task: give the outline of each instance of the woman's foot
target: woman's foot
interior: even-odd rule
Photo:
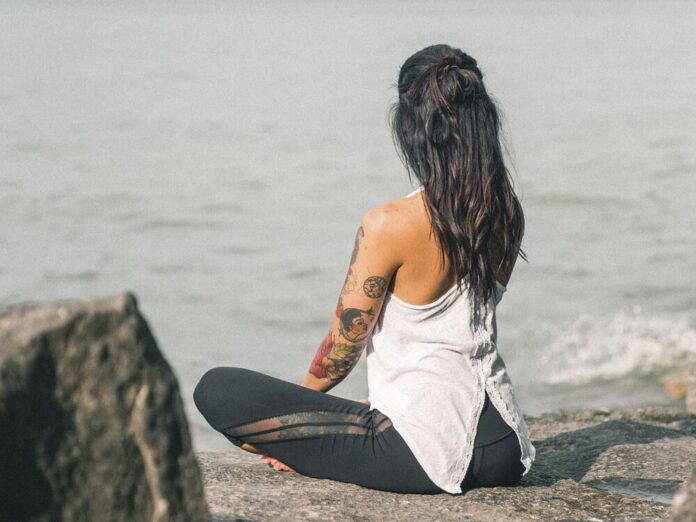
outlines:
[[[265,454],[262,457],[262,461],[277,471],[282,471],[293,472],[296,471],[278,460],[269,455]]]

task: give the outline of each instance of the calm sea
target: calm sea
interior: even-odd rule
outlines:
[[[460,46],[479,60],[489,88],[502,106],[514,177],[527,215],[526,250],[530,263],[519,262],[498,312],[499,346],[526,414],[576,407],[620,408],[668,402],[656,380],[664,371],[696,359],[696,36],[695,2],[433,2],[149,2],[26,2],[0,2],[0,302],[105,295],[134,290],[165,354],[178,375],[198,450],[228,447],[226,440],[209,430],[193,406],[191,392],[202,372],[215,365],[243,366],[299,382],[330,323],[360,215],[372,206],[413,190],[392,146],[386,118],[400,64],[413,52],[435,42]],[[366,396],[364,361],[334,393],[359,400]]]

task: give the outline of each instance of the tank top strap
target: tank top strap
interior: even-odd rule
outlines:
[[[422,186],[420,187],[414,191],[410,193],[405,196],[407,198],[412,196],[416,194],[422,190],[423,190],[423,188]]]

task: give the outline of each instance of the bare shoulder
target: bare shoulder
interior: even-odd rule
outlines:
[[[385,238],[397,239],[410,230],[420,214],[418,202],[414,201],[417,198],[401,198],[403,199],[388,200],[372,208],[363,214],[362,221],[363,228],[367,231],[368,229],[376,234],[385,236]]]
[[[408,257],[413,244],[414,232],[420,228],[418,217],[419,212],[416,198],[408,198],[385,201],[364,213],[361,222],[361,233],[364,238],[364,243],[367,248],[372,248],[379,252],[379,255],[394,262],[399,267]]]

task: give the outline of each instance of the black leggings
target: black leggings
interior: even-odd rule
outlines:
[[[212,427],[238,446],[247,443],[288,465],[302,475],[352,483],[369,488],[404,493],[443,493],[428,477],[386,415],[362,403],[319,392],[251,370],[229,367],[218,367],[205,372],[194,392],[194,403]],[[513,485],[518,482],[524,469],[520,459],[520,449],[516,434],[503,420],[486,396],[474,443],[475,449],[462,486],[463,491],[475,487]]]

